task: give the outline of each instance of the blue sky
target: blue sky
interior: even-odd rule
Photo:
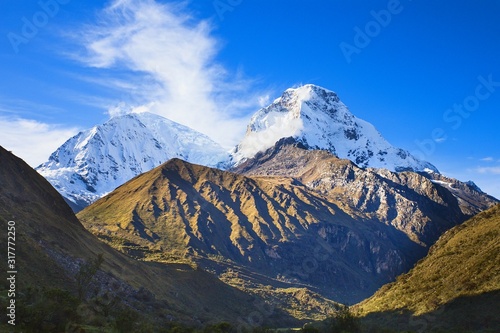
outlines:
[[[433,163],[444,173],[462,180],[473,180],[486,192],[500,198],[500,155],[498,130],[500,119],[500,0],[471,1],[407,0],[361,1],[321,0],[207,0],[182,2],[160,1],[94,1],[60,0],[22,1],[5,0],[0,5],[3,15],[0,28],[0,143],[34,166],[46,160],[51,152],[79,130],[101,123],[112,115],[139,109],[152,111],[204,132],[228,147],[236,143],[243,134],[250,115],[262,105],[277,97],[287,88],[307,83],[313,83],[335,91],[355,115],[374,124],[389,142]]]

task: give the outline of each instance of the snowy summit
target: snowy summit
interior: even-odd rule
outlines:
[[[85,207],[137,175],[150,170],[174,157],[183,159],[190,162],[207,166],[216,166],[221,161],[227,159],[228,153],[218,144],[206,136],[194,130],[157,115],[149,113],[131,113],[114,117],[103,124],[82,132],[69,139],[50,156],[49,160],[36,168],[64,197],[79,208]]]
[[[253,157],[258,153],[271,147],[282,138],[292,137],[301,142],[312,149],[320,149],[329,151],[340,158],[349,159],[361,167],[385,168],[394,171],[431,171],[438,172],[437,168],[429,163],[418,159],[405,150],[393,146],[383,138],[373,125],[354,116],[340,100],[336,93],[314,85],[309,84],[293,89],[288,89],[270,105],[260,110],[252,117],[243,141],[232,151],[232,160],[236,164]]]

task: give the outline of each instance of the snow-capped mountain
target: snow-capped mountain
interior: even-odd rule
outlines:
[[[385,168],[394,171],[410,170],[415,171],[429,171],[438,172],[437,168],[429,163],[418,159],[405,150],[394,147],[382,137],[372,124],[354,116],[340,100],[337,94],[324,88],[308,84],[295,89],[288,89],[270,105],[260,110],[252,117],[245,136],[241,143],[232,152],[232,162],[237,165],[263,151],[271,147],[282,138],[291,137],[313,149],[327,150],[341,158],[349,159],[361,167]]]
[[[149,113],[132,113],[112,118],[103,124],[81,132],[67,141],[50,156],[49,160],[36,168],[64,197],[76,205],[76,209],[81,208],[93,202],[137,175],[150,170],[172,158],[176,157],[190,162],[207,166],[216,166],[221,161],[227,159],[228,153],[219,145],[206,136],[189,128],[157,115]]]

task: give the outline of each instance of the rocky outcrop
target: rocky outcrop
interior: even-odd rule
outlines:
[[[341,160],[324,151],[311,150],[291,137],[281,140],[273,147],[236,167],[233,171],[250,176],[287,176],[303,184],[309,189],[321,194],[344,209],[366,221],[375,221],[392,226],[408,235],[411,239],[427,247],[433,244],[443,232],[498,202],[496,199],[482,192],[474,184],[461,182],[433,172],[392,172],[386,169],[362,168],[347,160]]]

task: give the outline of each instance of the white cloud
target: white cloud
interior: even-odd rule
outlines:
[[[11,151],[17,156],[21,158],[31,166],[35,167],[48,160],[49,155],[68,139],[77,133],[79,129],[73,128],[67,128],[57,125],[51,125],[37,121],[20,118],[14,119],[0,118],[0,145],[6,149]]]
[[[213,37],[211,24],[207,21],[195,21],[181,5],[159,3],[153,0],[115,0],[99,14],[99,23],[93,26],[87,26],[80,34],[85,50],[78,58],[89,66],[105,69],[125,69],[135,72],[134,82],[124,82],[120,79],[108,81],[116,88],[128,87],[123,91],[133,95],[137,103],[130,108],[141,107],[193,128],[206,134],[227,147],[233,146],[244,133],[248,111],[255,111],[259,105],[259,94],[250,93],[251,81],[245,80],[241,74],[231,74],[215,60],[220,47],[219,42]],[[113,109],[111,113],[118,111]]]
[[[148,112],[154,107],[155,103],[153,102],[150,103],[145,105],[136,106],[132,106],[123,102],[121,102],[116,105],[116,106],[109,108],[107,112],[110,117],[113,117],[127,114],[132,113],[139,113]]]
[[[477,172],[483,174],[489,174],[500,175],[500,167],[479,167],[475,169],[473,169]]]
[[[261,108],[264,107],[268,106],[270,103],[270,95],[268,94],[261,96],[258,99],[259,105]]]
[[[277,117],[272,113],[268,115],[266,120],[268,127],[264,130],[248,133],[242,141],[237,154],[237,160],[244,158],[248,158],[253,156],[257,153],[274,145],[281,138],[294,136],[299,133],[303,128],[303,122],[300,118],[284,117],[285,118]]]
[[[487,157],[480,159],[481,161],[488,162],[493,162],[494,160],[494,158],[492,157]]]

